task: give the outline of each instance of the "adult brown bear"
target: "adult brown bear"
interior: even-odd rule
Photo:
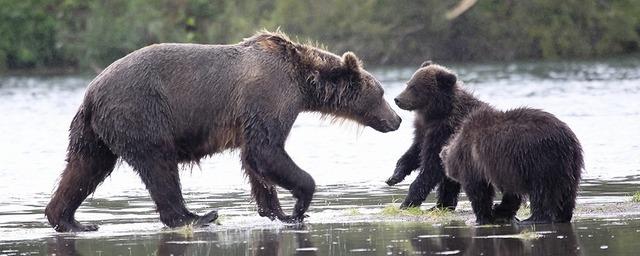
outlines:
[[[63,172],[58,187],[45,211],[49,223],[58,231],[88,231],[98,229],[96,225],[82,225],[75,220],[74,213],[86,197],[111,173],[118,158],[122,158],[139,174],[155,203],[162,222],[170,228],[189,224],[204,225],[217,218],[216,210],[200,217],[186,209],[180,188],[178,164],[198,162],[201,158],[227,149],[240,148],[242,165],[248,177],[261,216],[292,222],[302,221],[315,191],[315,183],[311,176],[296,165],[284,150],[285,141],[298,114],[307,111],[316,111],[353,120],[382,132],[389,132],[398,129],[401,120],[383,98],[383,90],[379,82],[363,68],[355,55],[349,52],[341,57],[308,45],[292,42],[284,34],[263,32],[234,45],[158,44],[135,51],[110,65],[90,83],[83,102],[71,124],[66,168]],[[297,200],[292,216],[284,215],[277,197],[275,184],[289,190]]]
[[[532,216],[521,223],[569,222],[572,217],[582,169],[584,165],[581,146],[575,135],[568,126],[551,114],[540,110],[528,108],[518,108],[506,111],[500,111],[474,97],[459,84],[455,74],[442,66],[427,63],[417,70],[409,82],[407,88],[395,100],[400,109],[417,110],[425,115],[426,121],[436,124],[447,119],[452,130],[449,136],[436,138],[448,140],[439,154],[447,176],[460,183],[471,202],[478,224],[490,223],[499,220],[513,220],[524,197],[528,196],[531,203]],[[493,208],[494,186],[503,193],[502,202]]]

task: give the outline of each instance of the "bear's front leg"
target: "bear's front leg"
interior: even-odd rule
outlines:
[[[443,181],[446,176],[440,159],[438,155],[440,147],[438,145],[428,144],[422,151],[422,164],[420,173],[410,186],[409,191],[404,201],[401,206],[401,208],[416,207],[420,206],[427,198],[430,192],[439,184]]]
[[[413,171],[419,168],[420,160],[420,143],[415,141],[414,142],[404,155],[397,161],[396,167],[392,176],[387,179],[386,183],[390,186],[392,186],[402,181],[408,175]]]
[[[440,209],[455,210],[458,202],[458,198],[461,187],[459,183],[453,180],[448,177],[444,177],[443,181],[442,181],[438,187],[437,194],[437,201],[436,205],[433,209]]]
[[[277,191],[274,185],[268,183],[262,178],[257,176],[255,171],[249,171],[250,167],[244,165],[244,169],[248,171],[247,172],[251,185],[251,191],[255,201],[258,207],[258,212],[261,217],[266,217],[272,220],[276,219],[283,220],[290,218],[290,216],[286,216],[283,212],[279,201]]]
[[[243,161],[250,171],[255,171],[257,175],[263,176],[266,182],[271,182],[288,190],[292,193],[293,197],[297,199],[293,212],[291,216],[278,216],[277,212],[275,217],[284,222],[302,222],[306,216],[305,213],[309,206],[315,191],[315,183],[312,177],[306,172],[298,167],[292,160],[285,151],[283,144],[271,146],[265,145],[258,145],[249,143],[244,147],[243,154]],[[279,202],[273,200],[271,203],[279,209]]]

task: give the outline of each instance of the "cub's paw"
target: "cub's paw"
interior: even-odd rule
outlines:
[[[497,224],[517,224],[521,221],[516,217],[514,216],[512,217],[500,217],[496,216],[494,220],[494,223]]]
[[[492,209],[496,224],[497,223],[504,224],[515,223],[521,221],[515,216],[516,212],[511,209],[506,209],[500,204],[494,204],[493,209]]]
[[[493,220],[486,218],[482,218],[484,219],[476,219],[476,224],[477,226],[490,225],[494,224],[494,220]]]
[[[394,175],[395,176],[393,176],[389,178],[385,181],[387,185],[392,186],[393,186],[400,182],[405,178],[403,177],[398,177]]]

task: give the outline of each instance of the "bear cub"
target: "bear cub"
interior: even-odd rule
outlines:
[[[417,70],[407,87],[396,99],[397,105],[406,110],[429,110],[432,116],[453,120],[453,133],[448,140],[439,155],[448,177],[460,183],[471,203],[478,224],[494,223],[500,221],[510,221],[515,219],[515,214],[526,196],[530,199],[532,217],[520,222],[524,224],[569,222],[572,217],[582,170],[584,166],[581,146],[576,136],[566,124],[551,114],[537,109],[523,107],[505,111],[498,110],[486,103],[479,101],[458,83],[456,74],[441,66],[428,64]],[[501,202],[493,207],[495,188],[504,194]],[[469,102],[476,102],[472,108],[461,111]]]
[[[436,208],[454,210],[457,204],[460,188],[459,184],[446,176],[439,154],[442,148],[466,115],[478,107],[485,104],[467,93],[459,92],[454,98],[452,85],[456,83],[456,76],[444,68],[427,61],[423,63],[418,71],[407,84],[406,91],[394,100],[401,109],[415,111],[414,132],[414,141],[405,154],[398,161],[393,174],[386,182],[390,187],[400,182],[414,170],[419,168],[420,172],[409,188],[409,192],[400,208],[417,207],[424,202],[431,191],[438,185]]]

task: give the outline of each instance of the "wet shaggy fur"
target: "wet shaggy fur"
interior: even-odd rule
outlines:
[[[506,111],[498,110],[489,105],[478,100],[460,86],[454,73],[443,67],[432,64],[427,64],[415,73],[408,86],[396,99],[397,103],[401,108],[415,110],[424,117],[426,126],[441,125],[451,130],[439,134],[438,140],[432,139],[423,143],[436,143],[434,147],[438,146],[443,148],[439,155],[448,177],[453,179],[452,183],[459,182],[470,200],[475,214],[477,223],[482,224],[505,220],[509,221],[513,219],[524,198],[528,197],[531,203],[532,216],[523,223],[569,222],[572,217],[583,164],[582,150],[579,141],[567,125],[551,114],[543,111],[524,107]],[[502,202],[493,208],[494,189],[503,192]],[[433,154],[433,151],[422,151],[423,159],[430,159],[424,154]],[[436,160],[432,159],[432,167],[436,165]],[[447,144],[443,147],[441,143],[448,140]],[[427,133],[435,129],[425,129]]]
[[[477,223],[481,224],[513,219],[524,197],[529,197],[532,216],[521,223],[560,223],[569,222],[572,217],[582,170],[584,165],[581,146],[575,135],[568,126],[551,114],[537,109],[521,108],[504,111],[485,106],[471,113],[442,152],[443,160],[448,176],[461,183],[472,204]],[[494,187],[503,193],[502,202],[492,209]]]
[[[387,184],[394,185],[401,181],[414,170],[419,170],[419,174],[410,186],[409,191],[401,206],[403,208],[420,206],[424,202],[431,191],[438,185],[436,208],[444,208],[453,210],[457,205],[460,186],[457,182],[447,178],[439,155],[446,142],[460,125],[465,116],[478,107],[486,104],[478,100],[468,93],[462,90],[456,90],[447,84],[455,83],[455,76],[451,76],[442,67],[425,62],[408,83],[405,91],[395,99],[396,104],[403,109],[415,111],[414,134],[413,143],[403,156],[398,160],[393,175],[387,180]]]
[[[362,68],[360,61],[353,53],[345,53],[342,57],[310,46],[293,42],[283,34],[262,32],[235,45],[159,44],[137,50],[110,65],[89,84],[83,102],[71,124],[66,167],[45,213],[50,224],[58,231],[84,231],[97,229],[96,225],[82,225],[75,220],[75,211],[83,201],[112,171],[118,159],[123,159],[139,174],[155,203],[162,222],[170,228],[189,224],[204,225],[218,217],[215,211],[200,217],[186,209],[181,192],[178,169],[179,163],[197,163],[201,158],[229,149],[240,149],[243,168],[251,184],[251,189],[261,216],[284,221],[302,221],[308,208],[315,190],[315,183],[311,176],[295,164],[284,149],[285,141],[298,114],[305,111],[313,111],[350,119],[383,132],[397,129],[401,120],[383,98],[383,90],[377,80]],[[275,185],[288,189],[297,200],[292,215],[285,215],[280,207]]]

